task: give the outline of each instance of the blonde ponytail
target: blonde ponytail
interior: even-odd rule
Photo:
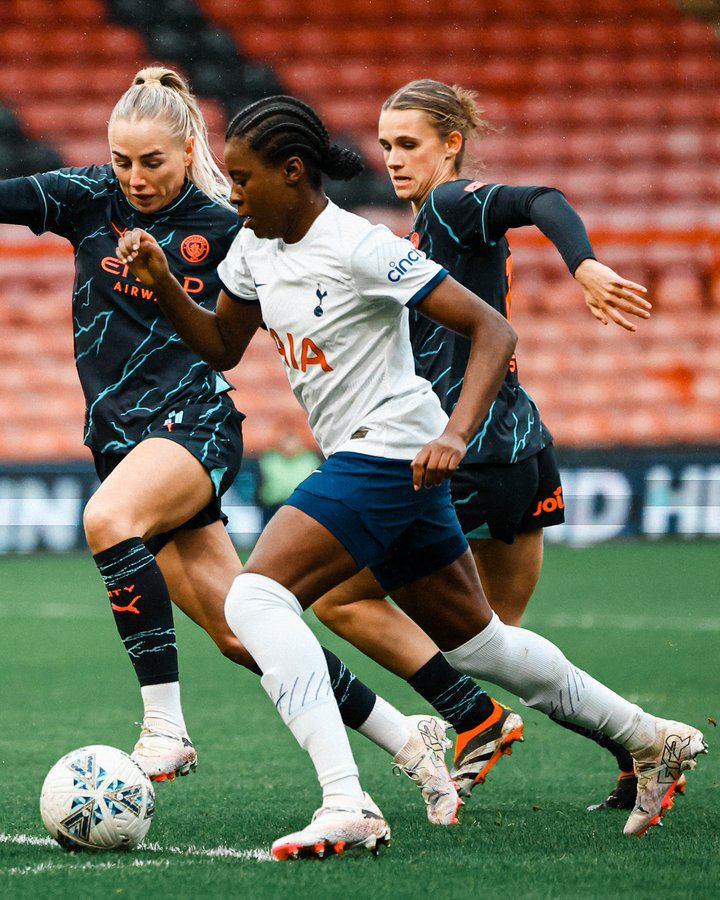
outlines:
[[[195,138],[191,164],[188,169],[188,178],[194,185],[211,199],[227,208],[234,209],[229,202],[229,186],[216,161],[209,144],[207,127],[196,99],[184,78],[173,70],[158,66],[144,68],[137,73],[131,86],[116,103],[109,121],[110,127],[116,119],[160,119],[167,123],[172,135],[184,143],[189,137]]]

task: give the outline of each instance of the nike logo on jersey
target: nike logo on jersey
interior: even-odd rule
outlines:
[[[256,288],[258,288],[266,286],[266,283],[259,283],[253,280],[253,283]]]

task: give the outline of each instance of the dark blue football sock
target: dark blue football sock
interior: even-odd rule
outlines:
[[[340,711],[343,722],[348,728],[357,729],[366,721],[376,702],[376,694],[362,682],[330,651],[322,647],[327,662],[331,685]]]
[[[491,699],[480,686],[467,676],[454,670],[439,651],[408,680],[409,685],[432,706],[442,718],[449,722],[458,734],[472,729],[479,725],[490,716],[494,708]]]
[[[633,759],[629,751],[607,736],[602,732],[598,730],[593,730],[565,721],[550,716],[551,721],[573,732],[589,739],[593,741],[606,750],[614,756],[621,772],[633,772]]]
[[[139,537],[132,537],[94,555],[94,559],[106,586],[117,627],[141,686],[178,681],[178,659],[171,601],[165,580],[155,559]]]

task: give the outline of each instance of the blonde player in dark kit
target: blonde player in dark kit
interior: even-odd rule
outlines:
[[[268,97],[241,111],[227,128],[225,158],[232,183],[231,198],[246,221],[219,271],[223,287],[214,313],[197,306],[170,272],[163,250],[149,233],[136,228],[118,242],[117,256],[151,289],[182,337],[195,352],[219,369],[237,363],[262,322],[278,336],[289,382],[305,410],[326,462],[300,485],[265,528],[242,574],[235,579],[224,606],[229,625],[263,670],[263,685],[289,728],[312,759],[323,793],[323,803],[308,826],[278,839],[272,847],[277,858],[338,852],[349,846],[374,848],[389,839],[389,828],[381,812],[363,790],[334,698],[315,688],[329,677],[322,651],[300,614],[320,596],[367,564],[400,606],[434,639],[448,660],[463,672],[492,681],[524,698],[524,703],[549,714],[561,707],[568,722],[603,731],[631,752],[638,768],[638,802],[625,825],[625,834],[640,834],[659,822],[681,774],[705,748],[702,734],[691,726],[654,717],[618,695],[569,662],[555,645],[531,632],[503,624],[487,603],[471,553],[452,506],[448,478],[457,468],[501,385],[517,339],[507,321],[407,242],[327,201],[320,175],[349,178],[362,168],[357,156],[332,144],[314,110],[292,97]],[[427,381],[415,374],[408,328],[408,306],[467,336],[471,343],[464,383],[449,420]],[[316,315],[318,288],[325,294],[322,316]],[[390,278],[402,261],[400,278]]]

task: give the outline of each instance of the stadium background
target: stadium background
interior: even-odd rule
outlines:
[[[201,98],[219,154],[226,117],[250,99],[284,89],[315,103],[336,135],[364,152],[368,173],[332,196],[402,233],[409,215],[392,197],[375,142],[376,113],[386,94],[412,77],[431,76],[475,87],[496,130],[481,145],[485,179],[559,186],[587,222],[600,259],[649,287],[656,310],[635,336],[595,322],[552,247],[530,228],[511,233],[520,375],[554,433],[563,466],[569,525],[548,530],[547,540],[594,547],[551,546],[526,623],[572,651],[573,658],[615,688],[664,715],[679,715],[711,731],[718,711],[718,544],[699,538],[720,536],[720,53],[711,0],[250,0],[0,0],[0,178],[105,160],[108,113],[138,67],[158,60],[183,69]],[[717,897],[720,826],[714,752],[691,779],[667,826],[640,844],[621,840],[622,813],[589,820],[583,806],[606,795],[615,775],[594,748],[525,711],[527,741],[464,811],[460,829],[433,829],[425,823],[412,787],[390,776],[382,753],[351,737],[365,785],[391,818],[395,843],[386,857],[289,868],[243,859],[287,828],[289,816],[309,815],[317,799],[314,777],[251,675],[229,665],[185,617],[176,616],[186,714],[202,761],[198,777],[160,790],[151,846],[127,859],[75,859],[46,844],[35,801],[46,769],[71,746],[100,741],[129,749],[137,737],[138,697],[80,527],[81,510],[95,483],[82,441],[83,403],[72,359],[72,253],[60,239],[0,225],[0,761],[0,893],[12,898],[132,895],[299,897],[373,896],[379,900],[493,891],[531,897]],[[226,505],[238,544],[250,546],[266,514],[257,501],[278,502],[259,474],[276,446],[294,458],[274,457],[275,469],[288,473],[313,445],[271,343],[261,334],[232,378],[246,421],[247,459]],[[418,711],[418,700],[408,687],[326,632],[322,639],[370,684],[406,711]],[[601,540],[646,535],[663,540]]]
[[[259,0],[238,4],[222,0],[3,0],[0,45],[0,177],[10,177],[65,165],[80,165],[107,160],[106,122],[110,109],[138,67],[159,60],[185,71],[201,99],[220,156],[226,118],[248,101],[279,90],[298,94],[317,106],[336,136],[362,150],[368,170],[351,185],[330,186],[334,198],[401,233],[409,223],[408,211],[393,198],[376,141],[377,110],[387,93],[416,76],[430,76],[474,87],[496,129],[482,141],[470,170],[486,180],[559,186],[584,217],[599,257],[625,276],[648,285],[656,311],[634,336],[594,322],[555,250],[534,228],[513,231],[513,320],[519,334],[519,373],[556,438],[565,475],[569,525],[548,532],[549,539],[583,543],[626,534],[720,535],[720,100],[720,53],[712,0],[533,0],[447,0],[431,3],[415,0]],[[25,229],[0,225],[0,552],[81,547],[80,511],[94,483],[82,437],[83,403],[73,364],[70,313],[72,257],[68,244],[50,234],[38,239]],[[313,444],[267,335],[260,334],[233,378],[236,404],[246,413],[247,464],[227,503],[238,542],[251,543],[263,521],[258,456],[281,444]]]

